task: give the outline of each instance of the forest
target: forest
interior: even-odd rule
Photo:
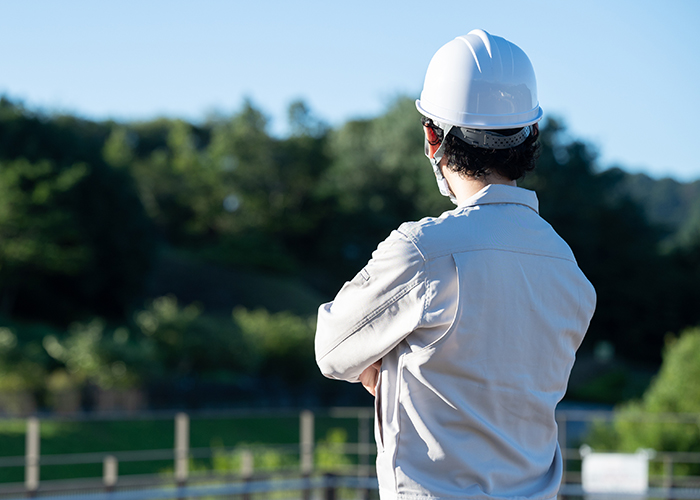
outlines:
[[[266,113],[247,100],[233,115],[213,115],[198,124],[166,117],[142,122],[97,121],[29,109],[5,96],[0,99],[0,412],[107,410],[368,404],[370,400],[356,385],[330,386],[317,371],[313,357],[315,310],[360,270],[378,243],[403,221],[438,215],[453,205],[440,195],[424,153],[420,121],[411,99],[398,97],[382,115],[329,126],[300,100],[288,106],[289,134],[281,138],[270,133]],[[613,403],[641,395],[659,368],[668,338],[700,323],[700,182],[686,183],[627,173],[623,167],[600,169],[593,146],[571,137],[561,119],[549,118],[541,125],[541,153],[537,169],[519,184],[538,193],[541,214],[569,244],[598,293],[598,307],[575,366],[568,399]]]

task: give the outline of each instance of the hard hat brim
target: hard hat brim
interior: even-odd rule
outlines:
[[[415,104],[417,109],[420,113],[436,122],[444,123],[459,127],[481,130],[492,130],[520,128],[539,122],[543,116],[543,111],[539,105],[527,113],[522,113],[507,115],[493,115],[466,113],[459,113],[459,117],[455,112],[450,113],[449,110],[437,110],[433,109],[429,110],[422,104],[421,99],[416,99]]]

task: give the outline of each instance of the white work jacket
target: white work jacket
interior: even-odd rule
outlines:
[[[536,193],[507,185],[489,185],[457,208],[438,217],[403,224],[378,246],[367,266],[343,286],[334,301],[320,306],[315,348],[318,366],[327,377],[356,382],[363,369],[382,359],[376,402],[375,436],[378,448],[377,469],[381,499],[497,499],[542,500],[555,498],[563,474],[554,409],[564,395],[575,356],[595,308],[595,290],[578,267],[570,248],[539,215]]]

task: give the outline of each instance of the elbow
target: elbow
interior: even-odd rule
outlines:
[[[334,369],[333,364],[329,362],[326,356],[324,358],[316,360],[318,368],[319,368],[323,376],[332,379],[342,379],[341,373]]]
[[[331,351],[322,356],[319,357],[317,352],[316,362],[318,367],[323,375],[328,378],[338,380],[343,380],[351,382],[357,382],[359,379],[359,374],[356,367],[349,363],[347,357],[333,351]]]
[[[332,303],[323,304],[319,309],[319,311],[315,341],[315,355],[316,363],[321,372],[325,377],[333,379],[343,379],[342,371],[339,366],[339,361],[336,350],[332,346],[333,337],[330,333],[336,330],[326,323]]]
[[[319,369],[324,376],[331,379],[351,381],[356,381],[358,377],[353,377],[351,368],[345,363],[331,352],[322,357],[317,357],[316,362]]]
[[[352,359],[358,354],[353,351],[339,347],[344,344],[336,332],[343,330],[343,325],[339,325],[337,321],[331,321],[330,310],[332,303],[320,306],[315,339],[315,357],[317,365],[323,375],[327,378],[355,382],[359,380],[356,366]]]

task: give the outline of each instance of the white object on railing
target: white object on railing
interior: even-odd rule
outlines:
[[[189,447],[189,418],[187,414],[183,413],[178,413],[175,418],[175,479],[178,484],[183,484],[187,481],[188,477]]]
[[[39,483],[40,436],[40,429],[39,420],[35,417],[31,417],[27,419],[27,426],[25,448],[25,487],[27,491],[34,492],[38,489]]]
[[[648,464],[651,453],[649,450],[641,450],[636,453],[593,453],[589,447],[585,446],[581,448],[582,464],[582,488],[585,494],[595,494],[596,499],[602,498],[601,494],[624,494],[627,499],[639,497],[644,498],[648,490]]]

